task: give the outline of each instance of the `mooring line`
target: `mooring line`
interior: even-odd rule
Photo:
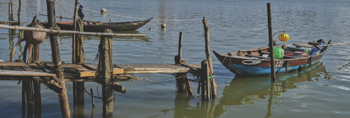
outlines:
[[[253,29],[234,29],[230,28],[217,25],[212,23],[207,23],[209,24],[217,27],[224,28],[230,30],[260,30],[265,28],[265,27]]]

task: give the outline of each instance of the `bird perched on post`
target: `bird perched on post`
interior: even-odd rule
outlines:
[[[10,60],[11,62],[17,45],[23,41],[26,41],[26,45],[28,45],[29,51],[28,62],[30,61],[31,57],[32,44],[34,45],[38,45],[42,43],[45,40],[46,34],[47,36],[46,32],[32,31],[24,31],[24,38],[18,40],[11,52],[10,56]],[[37,18],[37,16],[34,16],[32,22],[26,27],[32,27],[40,29],[44,29],[45,28],[40,22]],[[26,53],[25,51],[24,53]]]
[[[80,5],[78,11],[78,15],[81,19],[82,21],[85,16],[82,11],[83,7],[84,6]]]

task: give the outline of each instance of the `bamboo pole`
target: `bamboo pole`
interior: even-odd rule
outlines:
[[[270,54],[271,74],[271,81],[275,81],[276,77],[275,72],[275,66],[274,57],[273,42],[272,28],[272,24],[271,9],[271,4],[269,3],[267,3],[267,7],[268,21],[268,26],[269,44]]]
[[[21,1],[23,0],[19,0],[19,4],[18,15],[18,26],[21,26],[21,16],[20,18],[21,12],[21,5],[22,7],[21,3],[22,5]]]
[[[103,81],[102,85],[103,91],[102,89],[103,103],[103,116],[112,116],[113,114],[113,80],[112,82],[113,75],[113,71],[112,52],[112,47],[113,43],[112,41],[112,37],[108,36],[101,36],[100,49],[100,59],[98,60],[102,60],[102,64],[99,64],[99,66],[102,66],[102,70],[100,70],[100,72],[102,76]],[[112,30],[108,29],[104,31],[107,32],[112,32]]]
[[[217,94],[216,93],[217,86],[215,80],[213,69],[212,62],[214,61],[211,59],[210,50],[210,44],[209,46],[210,42],[209,39],[210,39],[209,35],[210,29],[208,28],[208,24],[206,19],[205,18],[204,16],[202,21],[204,26],[205,35],[204,33],[205,39],[205,47],[206,57],[208,61],[209,71],[209,75],[211,76],[210,80],[211,88],[211,96],[214,98],[216,98]]]
[[[58,95],[60,103],[61,110],[62,116],[64,118],[71,118],[71,117],[68,98],[66,89],[65,82],[63,74],[63,70],[61,64],[63,62],[61,62],[59,46],[58,39],[58,34],[55,34],[51,33],[50,36],[50,40],[52,53],[52,57],[55,69],[55,73],[56,73],[58,78],[61,82],[58,84],[63,88],[62,90]],[[53,29],[57,29],[56,21],[55,16],[55,4],[53,0],[47,0],[47,5],[48,21],[49,27],[51,27]]]
[[[0,28],[7,29],[21,30],[34,31],[38,31],[42,32],[53,33],[58,34],[56,33],[67,34],[75,34],[90,35],[107,36],[113,36],[130,37],[145,37],[145,34],[121,34],[109,32],[110,33],[93,32],[86,32],[76,31],[66,30],[50,29],[42,29],[30,27],[22,27],[14,26],[0,25]]]

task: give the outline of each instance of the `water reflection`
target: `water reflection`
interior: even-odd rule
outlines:
[[[225,106],[235,105],[239,105],[254,104],[253,100],[262,99],[267,99],[266,96],[269,96],[267,104],[267,112],[265,118],[268,118],[272,116],[272,105],[278,103],[282,103],[283,101],[282,96],[284,92],[287,92],[287,89],[293,89],[298,87],[294,83],[309,81],[313,81],[312,78],[315,77],[321,77],[319,74],[320,72],[327,73],[324,66],[323,67],[322,62],[318,62],[310,66],[305,67],[301,73],[297,71],[283,74],[277,76],[276,82],[271,82],[270,76],[260,77],[248,77],[236,76],[224,89],[222,95],[224,96],[219,99],[219,104],[216,103],[216,99],[209,101],[202,101],[197,103],[197,105],[190,105],[190,101],[192,97],[187,95],[186,93],[177,93],[176,97],[174,101],[175,107],[171,109],[165,109],[159,110],[165,114],[161,115],[158,115],[150,117],[151,118],[157,117],[165,115],[170,111],[174,111],[174,118],[214,118],[221,117],[227,110]]]
[[[310,66],[305,67],[301,73],[297,71],[289,73],[282,74],[277,76],[276,82],[271,82],[270,76],[262,77],[246,77],[236,76],[223,91],[223,97],[219,101],[220,104],[224,106],[233,105],[237,105],[254,104],[253,100],[262,99],[266,99],[265,95],[270,95],[268,102],[268,109],[266,117],[272,116],[271,110],[272,104],[284,102],[281,98],[284,92],[287,92],[287,89],[293,89],[298,87],[294,83],[309,81],[313,81],[312,78],[315,77],[322,77],[318,74],[321,72],[327,73],[324,66],[323,67],[322,62],[318,62]]]

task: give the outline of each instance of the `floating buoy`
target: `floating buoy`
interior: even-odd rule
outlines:
[[[104,8],[102,8],[101,11],[101,13],[107,13],[107,10]]]
[[[285,42],[289,40],[289,35],[287,33],[283,33],[278,37],[280,41]]]
[[[166,24],[164,23],[162,23],[161,28],[166,28]]]
[[[153,30],[152,26],[151,28],[150,26],[149,30]]]

